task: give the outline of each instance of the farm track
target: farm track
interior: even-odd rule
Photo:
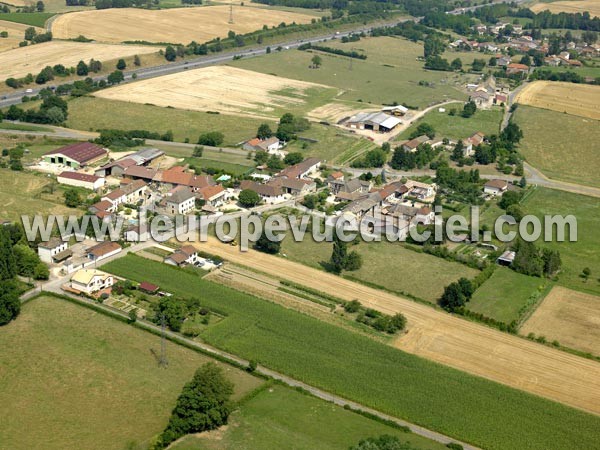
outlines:
[[[471,322],[389,293],[375,289],[287,260],[253,251],[242,253],[237,248],[222,244],[213,239],[199,245],[202,250],[219,255],[232,262],[269,274],[274,277],[305,285],[309,284],[311,288],[336,295],[346,300],[359,299],[364,305],[388,314],[403,313],[408,319],[408,333],[397,339],[394,344],[399,349],[443,364],[595,414],[600,414],[600,364]]]

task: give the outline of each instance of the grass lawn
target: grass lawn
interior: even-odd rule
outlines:
[[[55,15],[54,13],[20,13],[13,12],[9,13],[4,13],[0,15],[0,20],[10,21],[11,22],[22,23],[22,24],[44,28],[47,20],[51,17]]]
[[[577,219],[577,242],[556,242],[546,243],[540,242],[539,245],[546,246],[560,251],[562,262],[562,268],[559,277],[558,284],[577,290],[587,291],[593,294],[600,295],[600,202],[598,198],[591,197],[560,191],[543,188],[538,188],[532,195],[525,200],[523,205],[525,212],[534,214],[542,219],[544,215],[574,215]],[[589,267],[591,271],[590,279],[586,282],[580,275],[585,267]]]
[[[171,450],[187,450],[256,449],[293,448],[297,450],[329,449],[346,449],[358,443],[361,439],[379,436],[384,434],[398,436],[401,441],[407,442],[420,449],[426,450],[445,449],[443,445],[380,423],[332,404],[279,385],[275,385],[271,388],[262,390],[257,396],[242,404],[240,408],[231,415],[227,429],[212,433],[188,436],[173,446]]]
[[[328,163],[345,163],[363,153],[377,147],[371,141],[351,135],[338,128],[315,123],[312,123],[310,129],[299,134],[300,137],[316,140],[318,142],[308,142],[299,140],[291,142],[286,149],[286,151],[293,152],[300,152],[307,156],[312,156],[317,157]]]
[[[547,177],[574,183],[600,187],[600,178],[597,171],[600,166],[600,153],[597,146],[600,141],[600,121],[532,107],[520,105],[515,114],[516,121],[523,130],[524,137],[520,145],[520,151],[531,164],[542,171]]]
[[[232,62],[231,65],[255,71],[337,87],[345,92],[337,98],[344,100],[378,104],[398,102],[421,108],[435,102],[447,99],[463,100],[468,97],[457,89],[463,84],[461,75],[448,72],[430,71],[423,69],[423,62],[416,60],[423,55],[423,46],[404,39],[391,37],[365,38],[358,42],[342,44],[341,41],[332,41],[321,44],[346,50],[355,49],[368,55],[366,60],[353,60],[351,71],[348,57],[318,52],[322,58],[322,66],[318,69],[309,68],[313,53],[297,51],[274,52],[269,55]],[[431,86],[419,86],[419,81],[428,81]]]
[[[103,270],[138,281],[144,280],[158,284],[164,289],[182,297],[197,297],[207,307],[226,317],[219,323],[201,332],[200,338],[222,349],[256,361],[303,381],[377,409],[486,448],[495,449],[520,448],[525,441],[529,449],[571,449],[574,441],[586,448],[595,446],[600,418],[535,396],[422,359],[358,334],[326,323],[278,305],[214,283],[173,267],[132,255],[128,255],[103,266]]]
[[[8,130],[25,131],[48,132],[53,132],[53,130],[47,127],[40,126],[28,124],[16,123],[0,122],[0,129]]]
[[[169,130],[173,131],[175,140],[181,142],[188,138],[191,143],[197,142],[200,134],[211,131],[220,131],[225,135],[224,146],[231,146],[239,143],[254,136],[260,124],[266,121],[223,114],[210,114],[202,112],[184,110],[132,103],[89,97],[80,97],[69,101],[69,118],[67,122],[67,127],[87,131],[91,131],[108,128],[126,130],[141,129],[155,132],[164,133]],[[277,124],[271,123],[271,127],[275,129]],[[122,120],[126,117],[127,121]]]
[[[441,138],[446,137],[450,139],[455,139],[466,138],[479,131],[483,132],[486,136],[499,133],[499,128],[503,113],[502,108],[498,107],[494,107],[488,110],[479,110],[470,118],[463,118],[459,114],[463,107],[464,103],[456,103],[443,106],[447,110],[443,114],[436,109],[431,111],[412,125],[395,139],[401,141],[408,139],[411,133],[416,129],[419,124],[424,122],[430,124],[434,129],[436,133],[436,138]],[[447,113],[454,108],[457,112],[456,116],[451,116]]]
[[[473,278],[477,275],[478,271],[461,264],[449,261],[430,255],[413,251],[398,243],[383,242],[362,243],[352,246],[348,250],[357,250],[363,260],[363,265],[358,271],[345,273],[355,279],[377,285],[389,290],[418,297],[430,302],[435,303],[442,293],[445,286],[461,277]],[[325,243],[317,243],[309,239],[299,242],[288,238],[283,241],[281,250],[289,259],[318,268],[322,268],[321,262],[328,262],[331,256],[332,245]]]
[[[49,214],[81,214],[81,211],[66,207],[61,196],[63,191],[56,189],[54,195],[46,194],[42,194],[44,187],[50,183],[50,180],[43,175],[26,172],[15,172],[8,169],[0,169],[0,217],[12,220],[20,219],[21,215],[25,214],[29,215],[36,214],[48,215]]]
[[[468,309],[503,322],[508,324],[514,320],[518,320],[521,314],[521,309],[528,305],[528,301],[532,296],[545,290],[546,280],[541,279],[520,274],[508,268],[498,267],[490,278],[476,291],[471,300],[467,305]],[[540,299],[536,295],[535,299]]]
[[[151,350],[159,351],[161,338],[70,302],[52,297],[42,297],[24,305],[20,318],[0,330],[0,366],[2,370],[0,381],[0,440],[3,448],[20,449],[44,448],[49,449],[83,448],[90,449],[125,448],[130,443],[146,444],[165,427],[176,399],[185,383],[190,380],[195,370],[211,358],[169,342],[167,343],[168,369],[159,368]],[[261,384],[261,380],[229,366],[223,366],[234,383],[238,399]]]

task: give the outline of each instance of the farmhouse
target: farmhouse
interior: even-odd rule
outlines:
[[[512,64],[508,64],[506,71],[506,75],[519,74],[524,75],[528,73],[530,68],[526,65],[518,63],[510,63]]]
[[[380,198],[378,194],[373,194],[368,196],[354,201],[349,204],[343,209],[343,213],[349,214],[354,216],[359,220],[366,215],[375,215],[375,208],[380,204]]]
[[[118,253],[122,251],[121,247],[118,243],[110,241],[104,241],[88,249],[87,252],[88,259],[95,261],[99,261],[105,259]]]
[[[463,140],[463,148],[464,156],[467,157],[472,156],[475,152],[474,148],[481,144],[484,142],[485,136],[482,132],[478,132],[467,138]]]
[[[262,184],[249,180],[243,180],[240,185],[240,190],[250,190],[256,192],[265,203],[271,204],[280,202],[285,200],[284,192],[281,187],[274,186],[270,185]]]
[[[214,207],[218,206],[222,204],[226,196],[227,192],[221,185],[216,185],[214,186],[206,186],[198,190],[197,197],[205,201],[205,205],[209,205]]]
[[[397,126],[403,122],[396,117],[387,114],[383,112],[373,112],[371,113],[360,113],[350,118],[347,122],[347,126],[352,129],[366,130],[370,130],[384,132],[388,132],[392,130]]]
[[[184,215],[194,210],[196,197],[190,188],[182,186],[178,186],[171,191],[171,195],[165,199],[165,204],[167,212],[171,214],[179,214]]]
[[[306,178],[313,174],[317,172],[321,164],[320,160],[316,158],[307,158],[307,159],[297,164],[288,167],[282,170],[278,175],[280,177],[295,178],[299,179],[302,178]]]
[[[266,186],[271,186],[276,188],[280,188],[284,193],[295,195],[304,195],[308,193],[316,190],[316,184],[314,181],[305,179],[292,179],[284,177],[277,177],[268,182]]]
[[[435,218],[434,214],[430,207],[426,206],[419,207],[401,204],[397,204],[385,210],[383,214],[391,216],[410,223],[418,223],[426,225],[432,224]]]
[[[355,200],[360,196],[368,193],[371,187],[371,182],[364,180],[360,180],[359,178],[355,178],[346,181],[342,180],[329,182],[330,192],[335,195],[337,200]]]
[[[72,255],[72,251],[68,249],[68,242],[62,241],[59,237],[54,237],[49,240],[38,244],[38,255],[41,261],[45,263],[50,264],[62,261],[66,259]]]
[[[409,189],[406,185],[399,181],[388,184],[378,191],[383,203],[392,203],[396,202],[401,199],[405,194],[409,192]]]
[[[197,251],[193,246],[189,245],[185,245],[180,248],[164,259],[164,263],[177,266],[183,266],[187,264],[192,264],[196,263],[199,259]]]
[[[109,175],[118,176],[123,176],[127,168],[136,165],[135,160],[126,157],[121,159],[114,161],[108,163],[99,168],[95,171],[95,175],[100,177],[111,176]]]
[[[417,150],[418,146],[429,141],[429,137],[426,135],[422,135],[403,143],[402,147],[405,151],[414,152]]]
[[[263,140],[256,138],[246,141],[243,145],[243,149],[250,151],[265,151],[271,154],[276,153],[281,147],[281,143],[277,137],[270,137],[270,138]]]
[[[71,288],[77,291],[86,293],[87,294],[92,294],[102,290],[110,288],[114,284],[114,280],[113,276],[103,271],[92,269],[80,269],[71,277]]]
[[[408,195],[416,198],[420,200],[427,201],[433,200],[435,196],[436,190],[436,185],[424,183],[412,180],[408,180],[405,185],[408,190]]]
[[[495,196],[500,195],[505,192],[508,188],[508,183],[506,180],[498,179],[492,179],[494,180],[487,181],[484,185],[484,193]]]
[[[148,168],[149,167],[131,165],[123,170],[123,176],[135,180],[143,180],[147,182],[153,181],[156,176],[158,172],[156,169]]]
[[[94,144],[87,142],[82,142],[80,143],[72,144],[47,153],[43,155],[43,161],[50,164],[61,165],[77,169],[99,161],[107,156],[108,151]]]
[[[80,187],[91,190],[95,191],[103,187],[105,183],[105,178],[98,177],[98,176],[81,173],[70,171],[62,171],[57,177],[58,184],[62,184],[76,187]]]
[[[100,199],[108,201],[115,207],[116,207],[122,204],[135,204],[144,199],[148,187],[144,180],[136,180],[129,183],[122,183],[121,187],[107,194]]]

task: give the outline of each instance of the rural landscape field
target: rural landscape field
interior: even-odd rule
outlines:
[[[327,449],[332,450],[600,450],[600,12],[596,1],[322,0],[154,0],[13,0],[0,4],[0,404],[0,449],[231,450]]]

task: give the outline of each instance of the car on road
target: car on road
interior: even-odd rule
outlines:
[[[33,89],[29,88],[30,89],[26,89],[25,93],[30,94],[28,93],[33,93]]]

